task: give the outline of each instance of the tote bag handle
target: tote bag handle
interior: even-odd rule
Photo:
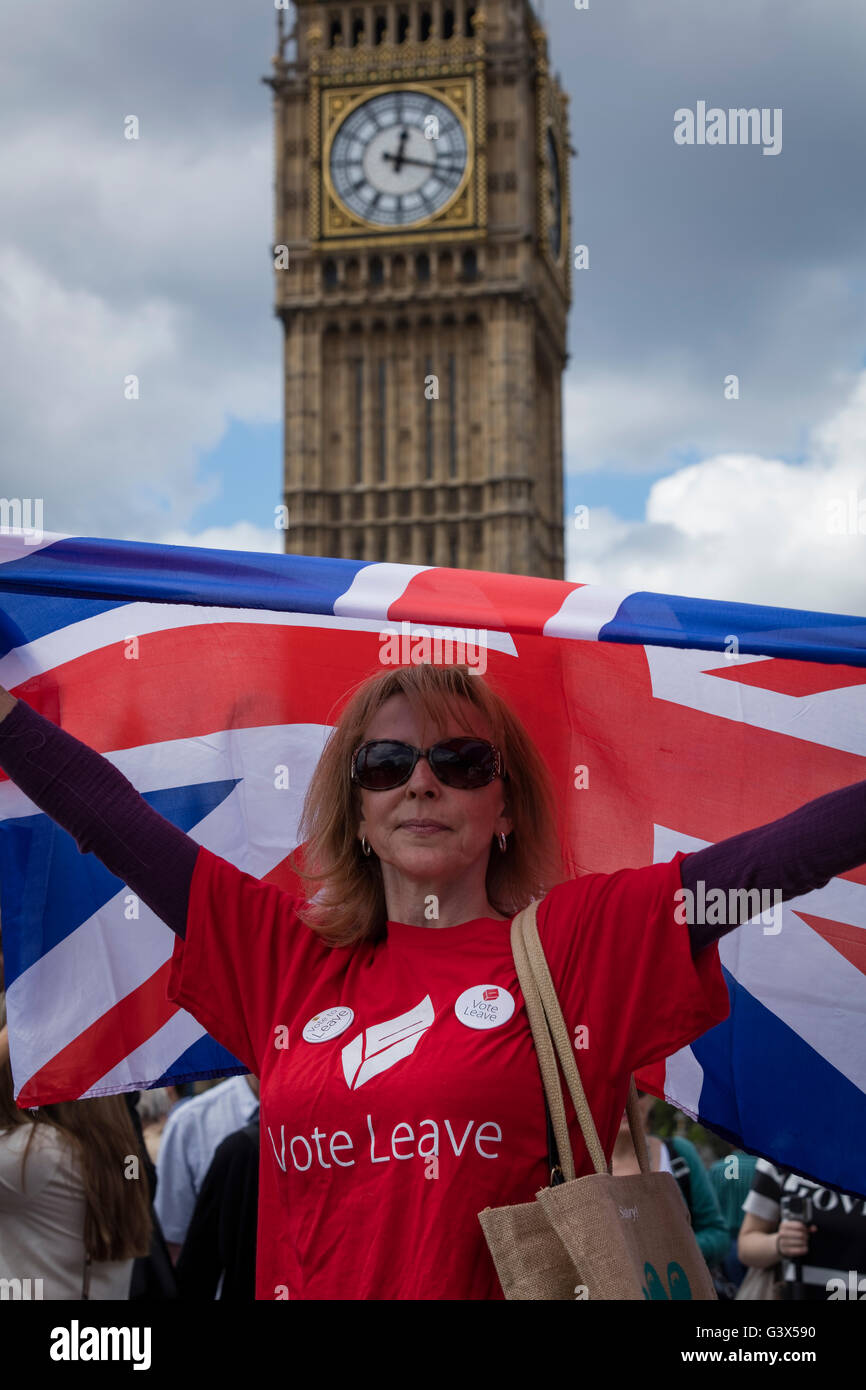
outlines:
[[[560,1158],[560,1165],[566,1182],[575,1179],[576,1171],[556,1060],[558,1056],[587,1150],[597,1173],[609,1173],[608,1167],[582,1083],[570,1039],[539,937],[536,924],[537,900],[513,918],[511,930],[511,947],[533,1037]],[[626,1108],[631,1135],[641,1173],[649,1173],[650,1167],[645,1132],[638,1107],[636,1086],[632,1075]]]

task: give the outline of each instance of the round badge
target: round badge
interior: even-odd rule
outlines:
[[[337,1006],[325,1010],[314,1016],[308,1021],[303,1030],[302,1035],[303,1039],[310,1043],[320,1043],[336,1037],[343,1033],[350,1025],[354,1018],[354,1011],[347,1006]]]
[[[460,995],[455,1004],[455,1013],[459,1021],[468,1027],[475,1029],[488,1029],[500,1026],[509,1020],[514,1012],[515,1003],[511,994],[501,986],[483,984],[466,990]]]

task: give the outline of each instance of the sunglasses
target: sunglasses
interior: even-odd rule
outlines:
[[[487,785],[499,776],[504,776],[500,751],[487,741],[471,737],[459,737],[440,742],[426,750],[395,740],[374,740],[361,745],[352,755],[351,780],[367,790],[390,790],[405,784],[410,778],[419,759],[424,756],[440,782],[450,787],[461,789],[475,789]]]

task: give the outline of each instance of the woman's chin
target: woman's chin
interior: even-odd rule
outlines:
[[[432,876],[441,878],[447,881],[453,880],[458,868],[454,865],[453,857],[432,845],[418,844],[408,848],[403,848],[398,858],[392,862],[394,868],[409,878],[420,877],[428,879]]]

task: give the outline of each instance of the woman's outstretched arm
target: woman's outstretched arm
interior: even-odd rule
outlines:
[[[726,922],[707,924],[688,918],[693,955],[755,915],[742,900],[731,895],[738,890],[768,890],[768,907],[823,887],[831,878],[866,863],[866,779],[825,794],[806,803],[777,820],[733,836],[684,857],[680,866],[683,887],[691,891],[691,903],[698,904],[715,888],[725,893]]]
[[[0,687],[0,768],[46,814],[74,837],[81,853],[91,852],[161,918],[178,936],[185,936],[190,887],[199,845],[150,806],[129,780],[107,759]]]

